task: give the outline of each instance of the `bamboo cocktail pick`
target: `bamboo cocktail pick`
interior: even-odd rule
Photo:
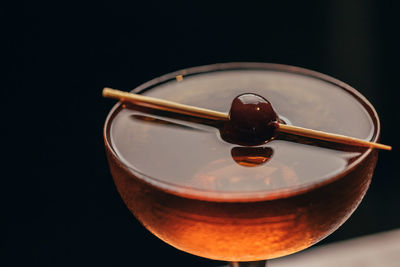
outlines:
[[[225,113],[178,103],[142,95],[130,93],[109,88],[103,88],[103,97],[118,99],[123,102],[128,102],[139,106],[143,106],[176,113],[215,120],[225,121],[229,121],[229,114]],[[329,133],[295,126],[287,125],[278,123],[277,131],[292,134],[316,139],[351,145],[374,148],[386,150],[392,150],[391,146],[381,144],[367,141],[360,139],[342,135]]]

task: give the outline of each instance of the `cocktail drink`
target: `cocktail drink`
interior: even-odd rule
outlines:
[[[104,127],[105,146],[112,175],[119,193],[129,209],[148,230],[169,244],[179,249],[198,256],[231,262],[253,262],[284,256],[304,249],[316,243],[337,229],[352,213],[360,203],[369,186],[377,159],[377,150],[337,144],[284,134],[279,134],[272,140],[262,145],[250,146],[234,144],[221,137],[221,125],[211,120],[201,121],[185,116],[135,107],[119,103],[110,112]],[[289,66],[260,63],[230,63],[205,66],[178,71],[153,80],[136,88],[134,92],[181,103],[225,112],[229,111],[233,98],[244,93],[253,93],[266,97],[272,104],[282,123],[351,136],[374,142],[378,140],[380,131],[379,119],[373,107],[362,95],[348,85],[327,76],[312,71]]]

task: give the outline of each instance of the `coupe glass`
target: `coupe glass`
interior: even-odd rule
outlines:
[[[187,184],[179,184],[162,179],[163,173],[173,172],[175,167],[159,171],[157,175],[147,173],[122,156],[114,141],[119,136],[112,136],[115,118],[124,110],[130,109],[118,102],[110,112],[105,122],[104,137],[106,152],[111,172],[119,193],[129,209],[142,224],[155,235],[172,246],[192,254],[211,259],[227,261],[230,266],[265,266],[268,259],[285,256],[307,248],[329,235],[345,222],[360,203],[369,186],[377,159],[378,154],[376,150],[341,146],[322,142],[318,147],[359,154],[350,160],[340,170],[310,181],[297,184],[277,187],[272,190],[263,189],[255,190],[214,191]],[[229,97],[229,104],[232,100],[228,87],[250,86],[241,90],[255,90],[262,87],[295,88],[287,94],[297,94],[300,102],[315,100],[320,87],[330,87],[332,91],[342,94],[345,100],[340,103],[336,103],[338,116],[342,116],[340,120],[347,117],[341,106],[348,99],[356,103],[356,111],[366,115],[367,126],[348,121],[355,133],[346,132],[346,123],[333,124],[327,119],[320,125],[312,121],[319,116],[324,116],[325,106],[304,105],[304,111],[300,110],[294,115],[288,115],[296,105],[297,101],[287,105],[277,103],[276,109],[284,123],[343,133],[353,134],[370,141],[378,141],[380,133],[379,119],[372,105],[358,92],[350,86],[328,76],[306,69],[283,65],[260,63],[225,63],[192,68],[165,75],[150,81],[136,88],[131,92],[147,94],[183,80],[200,77],[198,81],[192,79],[192,84],[179,83],[175,99],[170,93],[164,95],[176,101],[194,98],[190,104],[227,112],[230,105],[217,106],[223,100],[207,101],[195,88],[197,82],[200,87],[209,85],[213,87],[211,99],[223,99]],[[269,157],[256,156],[266,151],[256,147],[244,152],[241,156],[248,159],[247,165]],[[124,148],[140,154],[135,156],[158,162],[164,160],[147,155],[146,150],[135,152],[136,148],[133,144],[132,147]],[[316,147],[312,140],[305,141],[291,137],[286,140],[312,149]],[[283,89],[271,92],[273,106],[282,96]],[[232,148],[232,158],[236,160],[241,157],[236,155],[247,148]],[[275,139],[266,153],[279,153],[279,147],[273,147]],[[232,76],[226,79],[217,79],[218,75],[227,73]],[[357,133],[357,128],[368,128],[365,135]],[[207,170],[211,172],[214,165],[210,165]],[[154,164],[154,168],[161,168],[159,164]],[[314,91],[307,92],[307,86]],[[204,76],[205,84],[200,84]],[[289,81],[293,75],[294,83]],[[252,76],[253,72],[260,76]],[[251,156],[252,150],[256,154]],[[301,153],[295,155],[302,157]],[[165,151],[160,153],[165,156]]]

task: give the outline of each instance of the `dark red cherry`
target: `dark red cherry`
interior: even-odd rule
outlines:
[[[271,103],[267,100],[259,95],[247,93],[238,96],[233,100],[229,114],[230,116],[230,120],[224,124],[224,126],[221,131],[221,137],[225,140],[232,143],[243,145],[248,145],[250,146],[259,145],[267,142],[274,137],[277,126],[278,117],[276,113],[273,109]]]

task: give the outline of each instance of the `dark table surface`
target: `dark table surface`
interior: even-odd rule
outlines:
[[[160,266],[166,263],[178,266],[217,266],[222,264],[178,251],[154,237],[137,222],[124,205],[115,188],[106,162],[102,137],[102,128],[106,115],[115,102],[101,97],[101,89],[105,86],[129,90],[155,77],[183,68],[214,63],[238,61],[270,62],[300,66],[327,74],[352,85],[370,100],[380,115],[382,126],[382,142],[393,146],[393,152],[381,152],[372,185],[363,202],[351,218],[337,231],[320,244],[325,244],[400,227],[399,196],[400,181],[397,172],[399,139],[397,134],[399,89],[398,82],[399,42],[397,38],[399,25],[398,16],[399,3],[394,1],[331,1],[265,3],[261,4],[238,2],[140,2],[124,5],[105,1],[94,3],[28,2],[17,8],[7,7],[2,11],[8,22],[3,33],[5,77],[2,86],[3,120],[1,126],[5,159],[2,165],[4,169],[1,222],[4,233],[1,239],[0,266],[138,266],[137,261],[150,260],[149,266]]]

